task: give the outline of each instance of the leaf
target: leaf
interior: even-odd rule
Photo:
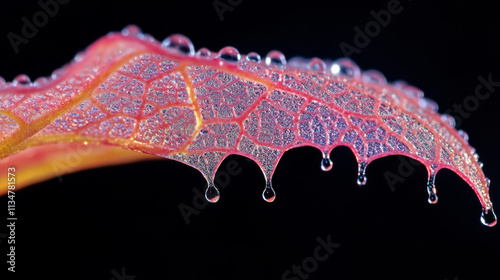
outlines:
[[[428,170],[429,203],[438,202],[433,178],[440,169],[447,168],[453,171],[469,184],[478,197],[486,213],[493,213],[488,193],[489,181],[484,175],[474,150],[467,142],[467,134],[455,130],[452,117],[438,114],[434,101],[424,98],[421,91],[403,82],[387,83],[384,76],[376,71],[362,71],[349,59],[337,60],[327,67],[324,62],[316,58],[309,61],[294,59],[288,64],[281,53],[273,50],[264,63],[257,55],[241,56],[236,49],[227,46],[216,56],[205,50],[196,55],[190,40],[181,35],[172,35],[162,44],[141,33],[134,26],[121,33],[113,33],[97,41],[70,64],[57,71],[54,77],[30,83],[26,76],[20,76],[11,83],[0,83],[0,158],[4,158],[0,163],[15,162],[22,164],[31,160],[18,151],[34,149],[45,152],[47,161],[54,145],[77,143],[98,147],[116,147],[180,161],[200,170],[212,188],[215,173],[221,162],[230,154],[243,155],[257,162],[263,171],[267,181],[266,193],[272,193],[271,179],[278,162],[285,151],[299,146],[314,146],[324,154],[323,162],[328,166],[330,150],[340,145],[350,147],[359,163],[358,185],[366,184],[365,169],[373,160],[392,155],[403,155],[422,162]],[[101,148],[96,148],[93,164],[106,154]],[[123,161],[143,159],[123,153]]]

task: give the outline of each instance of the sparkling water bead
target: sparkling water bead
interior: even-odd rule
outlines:
[[[481,223],[486,226],[491,227],[495,226],[497,222],[497,218],[494,212],[493,208],[489,209],[487,209],[483,208],[481,216]]]
[[[275,65],[282,66],[286,65],[286,59],[284,55],[280,51],[274,50],[272,51],[270,51],[266,56],[265,61],[266,65]]]
[[[26,86],[31,85],[31,79],[26,74],[22,74],[15,77],[12,83],[13,86]]]
[[[220,197],[220,193],[218,189],[215,186],[213,182],[211,182],[207,188],[205,192],[205,196],[206,200],[212,203],[216,203],[219,199]]]
[[[166,48],[176,50],[182,53],[190,55],[194,55],[195,54],[194,47],[191,41],[186,36],[179,34],[173,34],[168,37],[162,42],[162,46]]]
[[[209,50],[206,48],[202,48],[200,49],[196,52],[196,56],[204,58],[211,58],[212,54],[211,54],[210,50]]]
[[[219,58],[226,61],[235,62],[239,61],[241,58],[241,56],[239,52],[236,48],[228,46],[223,48],[218,52],[217,58]]]
[[[270,180],[267,180],[265,189],[264,190],[262,194],[262,198],[267,202],[272,202],[275,200],[276,196],[276,194],[271,184]]]
[[[428,201],[429,204],[436,204],[438,200],[437,193],[436,195],[435,181],[435,177],[437,172],[436,170],[437,166],[436,164],[432,164],[430,167],[429,171],[429,175],[427,183]]]
[[[127,36],[137,36],[142,33],[141,29],[138,26],[134,25],[129,25],[122,29],[121,34]]]
[[[322,171],[330,171],[332,169],[333,165],[333,164],[330,158],[328,153],[326,152],[324,152],[323,155],[323,157],[321,161],[321,167]]]
[[[362,75],[362,78],[365,82],[379,84],[386,84],[387,82],[386,77],[380,72],[376,70],[366,70],[368,71],[364,71]]]
[[[411,97],[422,98],[424,97],[424,95],[423,91],[415,87],[410,85],[404,81],[399,80],[392,83],[397,88],[401,89],[405,94]]]
[[[428,203],[431,204],[436,204],[438,201],[438,197],[436,193],[436,189],[434,184],[429,184],[427,185],[428,199]]]
[[[259,54],[255,52],[251,52],[247,54],[246,59],[249,61],[261,62],[261,58]]]
[[[326,69],[326,63],[322,60],[318,58],[313,58],[309,61],[309,65],[308,65],[311,70],[318,71],[325,71]]]
[[[360,162],[358,165],[358,173],[357,182],[358,186],[362,186],[366,185],[367,181],[366,172],[367,163],[365,162]]]
[[[351,60],[347,58],[342,58],[334,61],[331,67],[331,70],[332,74],[337,75],[342,75],[346,76],[350,78],[356,78],[360,76],[360,68]]]

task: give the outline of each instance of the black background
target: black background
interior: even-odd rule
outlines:
[[[332,153],[334,168],[329,172],[320,171],[321,152],[312,148],[300,148],[285,153],[272,180],[278,196],[272,205],[263,201],[260,196],[265,183],[257,164],[233,155],[223,163],[221,169],[234,159],[243,172],[233,177],[221,193],[221,200],[190,217],[190,224],[186,225],[178,209],[180,203],[192,205],[193,189],[204,189],[205,183],[200,173],[180,163],[165,160],[110,167],[76,173],[29,187],[18,192],[16,198],[18,219],[16,276],[28,279],[113,279],[113,270],[142,279],[281,279],[284,272],[312,255],[318,243],[315,238],[331,236],[332,241],[341,244],[307,279],[500,279],[497,266],[500,261],[500,226],[488,229],[479,222],[481,207],[471,188],[451,171],[440,171],[436,181],[439,198],[437,206],[427,204],[426,169],[421,165],[392,191],[384,177],[386,171],[397,174],[400,161],[397,157],[384,158],[370,164],[367,170],[368,184],[361,188],[356,185],[356,160],[347,148],[337,148]],[[387,1],[325,1],[275,2],[243,0],[220,19],[211,1],[164,1],[161,5],[142,0],[136,3],[71,0],[68,4],[60,6],[59,12],[15,53],[7,38],[9,32],[20,34],[23,15],[29,19],[42,8],[33,0],[0,7],[0,73],[7,81],[23,72],[33,77],[47,76],[101,36],[133,23],[159,40],[173,33],[180,33],[190,37],[196,48],[205,47],[215,51],[227,45],[235,46],[243,53],[257,51],[263,56],[272,49],[281,50],[288,58],[299,55],[334,59],[343,56],[339,46],[342,41],[353,45],[354,27],[364,28],[373,19],[369,11],[387,9]],[[438,103],[441,113],[474,94],[479,75],[500,81],[499,61],[500,37],[497,9],[491,4],[468,1],[450,1],[430,2],[401,0],[403,11],[392,18],[360,53],[350,56],[364,69],[375,68],[383,72],[390,81],[401,79],[417,86]],[[457,127],[469,132],[471,146],[475,147],[485,165],[484,172],[492,181],[490,193],[494,204],[500,205],[498,92],[494,92]],[[0,243],[2,274],[6,269],[6,239]],[[6,210],[6,197],[1,197],[0,204]]]

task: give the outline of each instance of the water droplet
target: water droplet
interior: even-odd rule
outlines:
[[[366,172],[367,162],[363,162],[365,161],[358,163],[358,173],[357,182],[358,186],[362,186],[366,185],[367,181]]]
[[[347,58],[342,58],[334,61],[331,67],[331,70],[332,74],[337,75],[341,74],[351,78],[359,77],[360,75],[360,68],[351,60]]]
[[[479,167],[482,168],[483,168],[484,165],[483,162],[478,162]]]
[[[252,61],[259,62],[261,61],[261,58],[259,54],[255,52],[251,52],[247,54],[246,58],[248,61]]]
[[[439,108],[438,104],[434,101],[430,99],[426,98],[423,98],[427,101],[427,105],[426,107],[435,112],[438,112]]]
[[[363,72],[362,77],[363,81],[370,83],[381,84],[386,84],[387,82],[386,77],[380,72],[376,70],[368,70]]]
[[[202,48],[200,49],[196,52],[196,56],[206,58],[211,58],[212,54],[211,54],[210,50],[209,50],[206,48]]]
[[[79,61],[83,60],[83,58],[85,54],[85,52],[79,52],[74,56],[73,60],[76,62],[80,62]]]
[[[301,57],[296,56],[291,58],[287,61],[287,64],[290,66],[302,68],[306,68],[308,65],[308,61]]]
[[[266,55],[265,62],[268,65],[272,65],[270,64],[282,66],[286,65],[286,59],[284,55],[280,51],[274,50],[272,51],[271,51]]]
[[[497,218],[494,212],[493,208],[489,209],[483,208],[481,216],[481,223],[486,226],[491,227],[495,226],[497,222]]]
[[[156,40],[152,35],[148,34],[142,34],[142,33],[138,35],[140,39],[151,42],[155,42]]]
[[[22,74],[15,77],[12,83],[13,86],[26,86],[31,85],[31,81],[29,77],[30,76],[24,75],[26,74]]]
[[[164,40],[163,39],[162,46],[164,47],[178,51],[182,53],[190,55],[194,55],[194,47],[191,41],[186,36],[179,34],[173,34],[169,36]]]
[[[455,120],[452,116],[447,114],[443,114],[442,116],[441,114],[441,120],[445,123],[453,127],[455,127],[456,124]]]
[[[267,180],[265,189],[262,194],[262,198],[267,202],[272,202],[275,200],[276,196],[276,194],[273,188],[272,187],[270,180]]]
[[[428,183],[427,187],[428,195],[428,203],[431,204],[436,204],[438,201],[438,197],[437,197],[435,185],[429,185]]]
[[[321,162],[321,169],[326,172],[331,170],[333,166],[333,164],[329,156],[329,153],[325,151],[324,153],[323,151],[323,158]]]
[[[432,165],[431,168],[430,175],[428,179],[427,185],[428,199],[428,203],[431,204],[435,204],[438,202],[438,198],[436,193],[435,182],[435,177],[436,173],[434,169],[435,169],[435,165]]]
[[[223,48],[222,48],[219,52],[217,56],[219,58],[227,61],[236,62],[240,60],[241,58],[241,56],[239,52],[236,48],[228,46]]]
[[[437,112],[439,108],[437,104],[437,103],[432,100],[428,98],[420,98],[418,101],[418,105],[419,103],[420,107],[431,110],[432,111]]]
[[[316,71],[325,71],[326,67],[326,63],[322,60],[318,58],[314,57],[316,58],[312,58],[309,62],[309,69]]]
[[[458,133],[462,138],[463,140],[467,142],[469,141],[469,137],[467,133],[464,131],[460,129],[459,128]]]
[[[220,197],[220,193],[218,189],[215,186],[213,182],[210,182],[205,192],[205,196],[206,200],[212,203],[216,203],[219,199]]]
[[[36,79],[33,84],[35,85],[33,86],[41,86],[46,85],[49,81],[49,79],[45,77],[40,77]]]
[[[403,81],[399,80],[400,81],[395,81],[393,84],[395,87],[401,90],[407,95],[411,97],[423,98],[425,96],[424,95],[423,91],[415,87],[410,85]]]
[[[138,26],[134,25],[129,25],[122,29],[121,34],[127,36],[139,36],[137,35],[141,34],[141,30]]]
[[[51,79],[55,80],[56,79],[57,79],[62,76],[65,72],[65,69],[64,68],[60,68],[55,70],[54,70],[51,75]]]

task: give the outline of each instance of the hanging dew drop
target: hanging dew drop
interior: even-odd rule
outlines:
[[[267,202],[269,202],[269,203],[274,201],[276,197],[276,194],[273,188],[272,187],[270,180],[267,180],[265,189],[264,190],[262,194],[262,198]]]
[[[329,171],[331,170],[333,166],[332,161],[328,158],[323,158],[321,162],[321,167],[322,171]]]
[[[162,46],[166,48],[178,51],[182,53],[190,55],[194,55],[195,54],[194,49],[194,47],[191,41],[186,36],[179,34],[173,34],[168,37],[162,42]]]
[[[206,200],[212,203],[216,203],[219,199],[220,197],[220,193],[218,189],[215,186],[213,182],[210,182],[205,192],[205,196]]]
[[[364,175],[358,175],[357,182],[358,186],[362,186],[366,185],[367,181],[367,177]]]
[[[497,218],[494,212],[493,208],[489,209],[483,208],[481,216],[481,223],[486,226],[491,227],[495,226],[497,222]]]
[[[360,162],[358,166],[358,173],[357,182],[358,186],[362,186],[366,185],[367,181],[366,172],[367,163],[365,162]]]
[[[328,153],[326,152],[323,153],[323,158],[321,162],[321,167],[322,171],[330,171],[332,169],[333,165],[333,164],[330,158]]]
[[[427,185],[428,199],[428,203],[431,204],[436,204],[438,201],[438,197],[436,193],[435,182],[436,170],[435,172],[436,165],[431,165],[430,175],[428,179]]]
[[[217,58],[219,58],[226,61],[235,62],[239,61],[241,58],[241,56],[239,52],[236,48],[228,46],[223,48],[218,52]]]
[[[436,204],[438,201],[438,196],[436,195],[435,186],[431,185],[429,185],[427,186],[428,196],[428,203],[431,204]]]

